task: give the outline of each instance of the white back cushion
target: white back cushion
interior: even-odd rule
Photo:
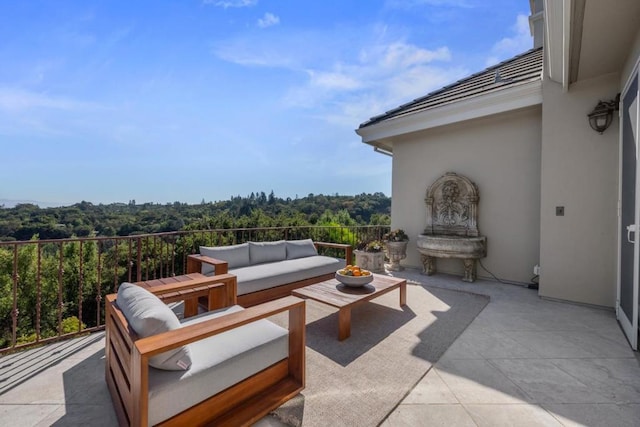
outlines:
[[[180,322],[173,311],[156,296],[140,286],[125,282],[119,286],[116,302],[134,332],[142,338],[181,328]],[[166,370],[187,370],[191,365],[191,355],[188,345],[152,357],[149,361],[150,365],[156,368]]]
[[[251,265],[281,261],[286,259],[286,243],[283,239],[279,241],[271,242],[249,242],[249,250]]]
[[[286,242],[286,259],[295,259],[305,257],[318,255],[317,250],[311,239],[306,239],[302,240],[290,240]]]
[[[213,247],[200,246],[200,254],[206,256],[221,260],[226,261],[229,269],[244,267],[250,265],[249,247],[248,243],[227,246]],[[203,263],[202,270],[202,274],[207,274],[214,271],[214,267]]]

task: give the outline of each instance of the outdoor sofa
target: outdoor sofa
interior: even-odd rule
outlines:
[[[305,300],[291,296],[245,309],[236,304],[236,281],[234,275],[213,276],[204,283],[177,283],[151,288],[123,282],[117,293],[106,296],[106,380],[120,426],[148,426],[251,425],[301,391],[305,384]],[[187,300],[200,297],[203,286],[213,292],[218,284],[226,302],[223,308],[193,316],[181,321],[165,303],[180,298]],[[265,318],[288,311],[288,329],[276,325]]]
[[[325,280],[333,278],[336,271],[352,261],[352,246],[348,244],[314,242],[310,239],[303,240],[282,240],[271,242],[249,242],[235,245],[214,247],[200,246],[200,253],[189,256],[187,262],[187,273],[200,273],[207,275],[230,273],[237,277],[238,287],[238,304],[246,307],[290,295],[292,290]],[[335,248],[344,251],[345,258],[341,259],[318,254],[318,247]]]

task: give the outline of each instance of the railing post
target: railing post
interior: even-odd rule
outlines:
[[[132,263],[133,265],[132,258],[132,239],[128,239],[128,256],[127,260],[128,268],[128,281],[131,282],[132,280]]]
[[[58,280],[58,302],[57,306],[58,312],[58,336],[62,335],[62,315],[64,304],[62,297],[63,293],[63,271],[64,273],[63,264],[63,248],[64,242],[60,242],[59,257]]]
[[[96,314],[96,325],[99,326],[101,325],[101,314],[102,294],[101,296],[102,290],[101,286],[102,274],[101,270],[102,266],[101,264],[102,252],[102,241],[97,241],[97,283],[96,306],[97,307]]]
[[[139,236],[136,240],[137,244],[137,268],[136,277],[137,277],[136,281],[142,281],[142,266],[141,268],[142,258],[141,243],[141,239]]]
[[[36,283],[37,287],[36,304],[36,342],[40,340],[41,328],[40,330],[41,318],[41,245],[38,241],[37,248],[37,274]]]
[[[17,321],[19,312],[18,309],[17,295],[18,281],[18,245],[16,244],[14,245],[13,280],[13,288],[12,292],[13,300],[13,306],[11,314],[12,318],[12,347],[15,347],[17,342]]]
[[[81,332],[82,328],[82,320],[83,298],[83,292],[84,272],[83,245],[84,241],[80,239],[79,252],[79,259],[80,263],[79,270],[79,277],[78,300],[78,332]]]
[[[119,240],[117,239],[115,240],[114,249],[114,269],[113,284],[113,288],[114,292],[117,292],[119,286],[118,279],[118,271],[119,253],[118,246]]]

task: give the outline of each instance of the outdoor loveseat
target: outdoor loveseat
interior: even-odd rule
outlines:
[[[245,309],[235,304],[235,277],[228,274],[212,277],[205,283],[187,285],[179,283],[148,289],[135,284],[123,283],[116,293],[106,297],[106,380],[120,425],[141,426],[158,425],[167,426],[228,425],[235,426],[252,424],[302,390],[305,382],[305,301],[291,296]],[[213,288],[218,283],[228,305],[220,309],[180,320],[164,302],[177,298],[198,298],[202,287]],[[288,311],[288,329],[279,326],[265,318]]]
[[[342,268],[352,260],[352,245],[334,243],[314,242],[310,239],[302,240],[283,240],[272,242],[249,242],[235,245],[211,247],[200,246],[200,254],[189,255],[187,262],[187,273],[200,273],[207,275],[230,273],[237,276],[238,288],[238,304],[246,307],[289,295],[292,290],[325,280],[333,278],[337,270]],[[335,248],[344,251],[345,258],[341,259],[318,254],[318,247]]]

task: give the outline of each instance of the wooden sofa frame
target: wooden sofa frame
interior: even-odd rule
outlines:
[[[305,300],[291,296],[249,308],[245,310],[142,339],[132,331],[117,304],[117,293],[106,296],[106,380],[120,426],[148,426],[148,398],[149,358],[160,353],[197,341],[282,312],[288,312],[289,350],[287,358],[236,384],[159,424],[163,426],[197,426],[201,425],[236,426],[253,424],[305,388]],[[203,284],[177,283],[161,287],[160,292],[169,295],[179,292],[187,300],[201,297]],[[225,274],[211,277],[205,285],[210,288],[218,282],[228,297],[223,299],[235,304],[235,275]]]
[[[335,273],[330,273],[311,278],[280,285],[276,287],[241,295],[238,295],[238,304],[244,307],[248,307],[290,295],[293,290],[316,283],[334,278]],[[202,264],[208,264],[213,266],[216,274],[221,274],[228,273],[228,262],[198,254],[192,254],[187,257],[187,273],[201,273]],[[322,247],[339,249],[345,251],[345,256],[346,264],[350,264],[353,258],[353,249],[351,245],[346,244],[323,242],[313,242],[317,249]]]

